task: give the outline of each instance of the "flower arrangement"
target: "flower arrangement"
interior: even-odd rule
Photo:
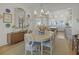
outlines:
[[[45,34],[45,30],[47,30],[47,26],[43,25],[41,25],[37,28],[39,28],[39,33],[41,34]]]

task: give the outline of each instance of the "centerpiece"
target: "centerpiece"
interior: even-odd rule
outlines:
[[[37,27],[39,28],[39,34],[44,35],[47,28],[45,25],[41,25]]]

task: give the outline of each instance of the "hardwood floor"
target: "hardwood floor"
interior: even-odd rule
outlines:
[[[58,32],[55,40],[55,55],[75,55],[75,51],[72,51],[72,48],[69,40],[65,37],[65,33],[63,32]]]
[[[0,47],[0,55],[23,55],[24,53],[24,41],[21,42],[16,44],[11,45],[7,45]]]
[[[65,36],[63,32],[58,32],[55,40],[55,54],[58,55],[68,55],[69,53],[68,44],[67,44]]]
[[[70,44],[69,45],[67,38],[66,40],[65,33],[63,32],[58,32],[56,36],[55,43],[55,51],[54,55],[75,55],[75,53],[76,52],[72,51]],[[22,42],[12,45],[8,45],[0,47],[0,55],[24,55],[24,42],[22,40]]]

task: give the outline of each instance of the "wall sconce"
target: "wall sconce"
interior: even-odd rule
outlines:
[[[30,18],[30,14],[28,14],[27,17]]]
[[[11,12],[10,9],[5,9],[6,12],[9,13]]]

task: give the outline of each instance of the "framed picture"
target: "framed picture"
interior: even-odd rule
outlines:
[[[7,13],[3,13],[3,22],[6,23],[11,23],[12,21],[12,14]]]

